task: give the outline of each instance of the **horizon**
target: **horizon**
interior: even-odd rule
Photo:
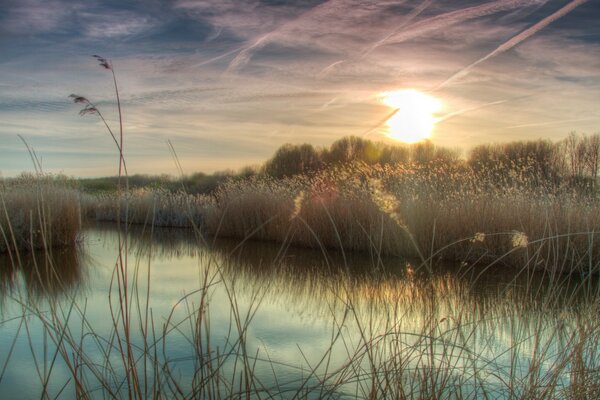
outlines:
[[[83,178],[115,176],[119,157],[112,140],[96,116],[82,116],[67,97],[74,92],[97,104],[111,125],[118,123],[111,74],[99,67],[91,54],[98,54],[112,61],[118,82],[124,114],[125,153],[130,175],[179,175],[166,142],[170,139],[186,174],[209,173],[264,163],[282,144],[308,143],[320,148],[348,135],[394,144],[385,123],[394,109],[381,100],[384,93],[410,89],[432,96],[440,102],[430,140],[436,145],[467,150],[479,144],[542,139],[560,141],[573,131],[587,135],[600,131],[600,24],[600,4],[584,0],[565,1],[513,0],[443,2],[426,0],[412,6],[395,0],[368,4],[358,1],[269,1],[235,2],[177,0],[124,4],[114,1],[78,2],[29,0],[5,2],[0,9],[0,40],[4,55],[0,72],[0,138],[0,176],[9,177],[34,169],[25,146],[17,135],[22,135],[40,158],[45,171]]]

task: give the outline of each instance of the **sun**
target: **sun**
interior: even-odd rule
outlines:
[[[435,126],[437,120],[433,115],[441,109],[442,105],[441,101],[429,95],[414,89],[404,89],[402,90],[386,92],[381,93],[381,99],[384,104],[397,110],[386,122],[388,128],[387,137],[407,143],[414,143],[429,138]]]

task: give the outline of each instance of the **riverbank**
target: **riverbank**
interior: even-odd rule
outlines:
[[[94,214],[97,220],[116,221],[118,209],[122,221],[128,209],[128,222],[164,226],[197,227],[206,235],[244,239],[251,238],[316,248],[331,248],[348,252],[359,251],[382,255],[420,257],[424,262],[436,258],[462,262],[497,262],[562,272],[597,273],[599,266],[600,245],[593,239],[600,227],[600,202],[597,197],[568,187],[535,183],[530,176],[515,174],[500,182],[496,177],[477,175],[471,170],[455,165],[381,167],[356,164],[348,166],[328,169],[312,176],[300,175],[291,178],[277,179],[261,176],[243,180],[232,180],[221,185],[211,196],[193,195],[156,190],[139,190],[130,193],[128,198],[104,197],[96,203]]]
[[[590,274],[600,271],[600,245],[595,237],[600,228],[600,199],[595,195],[567,186],[544,183],[525,173],[514,172],[500,179],[492,174],[480,175],[460,164],[373,166],[358,163],[324,170],[316,174],[277,179],[263,175],[227,181],[209,195],[145,188],[109,194],[92,195],[79,192],[64,180],[25,178],[4,185],[1,194],[4,208],[1,223],[3,238],[0,251],[16,248],[29,249],[75,243],[80,225],[80,214],[101,221],[118,221],[122,224],[137,224],[191,228],[206,236],[264,240],[307,247],[334,249],[346,252],[366,252],[376,256],[388,255],[420,258],[425,265],[435,259],[484,264],[508,264],[521,268]]]

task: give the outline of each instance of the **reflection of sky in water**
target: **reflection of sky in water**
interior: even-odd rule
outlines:
[[[423,338],[430,335],[436,338],[433,347],[438,365],[454,365],[460,371],[472,371],[472,359],[507,375],[513,352],[507,350],[517,344],[520,357],[514,365],[526,372],[535,349],[533,337],[536,329],[542,329],[542,342],[549,342],[546,364],[549,369],[572,331],[577,307],[586,301],[575,295],[572,302],[562,302],[556,293],[538,295],[537,301],[527,301],[526,276],[514,280],[512,271],[496,271],[474,283],[458,277],[457,269],[443,268],[430,279],[412,263],[396,259],[383,259],[384,268],[378,273],[369,272],[373,264],[369,255],[347,255],[327,254],[327,261],[321,252],[293,249],[284,252],[276,245],[253,242],[240,249],[235,242],[220,241],[210,245],[210,253],[184,230],[155,232],[154,241],[139,232],[132,232],[128,262],[131,280],[137,274],[137,286],[143,315],[149,277],[150,286],[149,303],[157,337],[167,325],[166,358],[185,384],[191,382],[197,360],[194,354],[193,321],[186,317],[197,312],[202,300],[200,289],[206,280],[212,283],[207,291],[211,349],[228,349],[238,337],[231,306],[233,297],[242,322],[252,315],[246,334],[246,347],[251,357],[257,356],[256,373],[264,386],[273,387],[275,369],[278,385],[298,385],[299,379],[307,377],[308,363],[314,368],[331,345],[333,336],[341,325],[343,334],[333,345],[330,373],[363,350],[357,324],[366,333],[378,362],[384,362],[390,345],[400,343],[407,367],[424,366],[422,356],[430,350],[429,342]],[[117,235],[115,229],[100,227],[87,231],[85,244],[78,252],[56,251],[54,257],[58,276],[51,274],[50,264],[37,260],[37,270],[30,256],[23,256],[23,268],[10,269],[8,260],[2,258],[2,321],[0,330],[0,362],[3,366],[15,339],[8,367],[0,383],[0,397],[37,397],[41,388],[32,382],[39,382],[26,333],[31,339],[39,366],[43,363],[43,344],[52,342],[44,334],[38,317],[16,318],[39,310],[46,311],[52,304],[63,317],[69,314],[69,299],[74,298],[94,331],[100,338],[109,338],[113,330],[108,299],[112,272],[117,259]],[[57,393],[70,376],[66,366],[59,361],[53,370],[49,387],[50,393]],[[103,359],[93,338],[85,336],[84,347],[92,359],[101,364]],[[80,338],[81,318],[73,312],[69,325],[74,338]],[[232,356],[221,371],[224,376],[233,372],[234,360]],[[363,389],[348,385],[340,390],[353,394]],[[458,351],[449,344],[465,342],[465,349]],[[121,365],[117,352],[110,355],[115,366]],[[548,287],[543,280],[535,277],[541,291]],[[112,303],[116,310],[116,289],[113,283]],[[483,378],[491,382],[498,380],[485,373]],[[539,298],[553,300],[541,307]],[[357,358],[359,365],[366,367],[366,359]],[[563,329],[555,328],[561,319],[565,321]],[[143,341],[139,336],[132,339],[137,346]],[[25,375],[21,371],[32,371],[33,377]],[[326,367],[322,364],[318,371],[323,374]],[[138,315],[133,301],[133,315]]]

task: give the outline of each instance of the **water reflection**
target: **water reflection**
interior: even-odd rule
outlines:
[[[271,297],[283,303],[305,309],[309,302],[313,308],[325,307],[327,314],[333,300],[347,304],[387,307],[397,302],[405,308],[417,308],[415,312],[422,312],[421,307],[431,307],[431,301],[438,308],[454,309],[458,306],[475,314],[486,314],[489,310],[513,312],[555,311],[559,313],[583,306],[597,298],[600,290],[599,279],[576,275],[555,275],[545,272],[484,265],[465,265],[442,263],[431,263],[365,253],[344,253],[339,251],[306,249],[266,242],[203,238],[186,229],[148,229],[133,227],[128,230],[130,252],[144,258],[170,260],[192,257],[203,258],[202,265],[213,264],[219,266],[220,273],[240,291],[253,292],[262,288],[269,291]],[[97,229],[107,236],[105,243],[113,243],[117,235],[113,225],[99,225]],[[439,310],[442,314],[449,310]]]
[[[490,381],[502,388],[503,383],[530,382],[531,365],[540,365],[539,374],[545,380],[558,365],[562,368],[556,376],[568,380],[567,360],[560,357],[571,354],[582,332],[584,339],[597,337],[598,324],[589,315],[597,310],[598,282],[576,276],[559,276],[508,269],[488,269],[484,266],[425,264],[418,261],[379,257],[375,254],[307,250],[260,242],[204,239],[184,229],[144,229],[132,226],[126,234],[132,291],[132,320],[137,356],[152,366],[157,356],[161,367],[171,367],[184,382],[191,382],[202,372],[204,356],[214,357],[207,344],[227,355],[218,374],[231,378],[230,387],[237,387],[236,374],[240,346],[235,318],[242,316],[244,350],[256,358],[256,373],[264,384],[294,391],[307,365],[316,366],[324,353],[332,355],[325,371],[321,368],[309,379],[317,388],[326,378],[337,383],[332,392],[368,398],[370,385],[352,374],[363,374],[370,380],[399,380],[413,393],[421,393],[420,380],[430,372],[466,388],[476,388]],[[118,239],[125,237],[111,225],[99,225],[89,230],[84,248],[22,255],[20,264],[0,257],[0,289],[5,303],[16,297],[26,301],[76,299],[84,313],[87,331],[73,337],[72,346],[80,346],[96,364],[109,363],[103,356],[114,357],[115,323],[119,302],[113,273],[118,253]],[[7,319],[0,324],[0,338],[20,335],[18,322]],[[11,397],[26,388],[0,381],[0,396]],[[145,326],[147,316],[152,315],[153,337],[150,341],[135,330]],[[122,385],[121,371],[113,365],[116,372],[106,379],[106,385]],[[31,339],[32,346],[45,347],[43,339]],[[277,365],[276,383],[273,378],[273,362]],[[75,318],[71,327],[85,325]],[[90,347],[91,338],[103,338]],[[30,349],[16,350],[20,357]],[[56,391],[60,391],[64,382],[57,382]],[[593,343],[588,352],[596,355]],[[164,354],[151,353],[158,347]]]
[[[7,297],[27,296],[30,301],[38,301],[42,299],[55,300],[60,298],[77,289],[85,280],[83,264],[86,252],[79,246],[52,249],[48,251],[25,252],[9,254],[5,253],[0,254],[0,297],[4,303]]]
[[[128,251],[138,259],[172,261],[184,258],[204,259],[200,265],[218,265],[220,274],[241,292],[268,290],[271,298],[299,309],[313,308],[329,314],[332,303],[349,304],[385,308],[398,302],[406,309],[415,308],[415,312],[421,312],[433,301],[440,314],[448,313],[459,304],[461,309],[468,309],[473,314],[485,314],[489,310],[513,312],[555,311],[559,313],[582,306],[596,298],[600,289],[597,279],[583,279],[577,275],[563,275],[553,276],[547,273],[481,266],[461,266],[454,264],[437,264],[432,267],[419,261],[396,258],[382,258],[372,254],[314,250],[289,247],[267,242],[205,239],[187,229],[146,229],[134,226],[128,229]],[[15,296],[17,286],[22,285],[30,299],[57,298],[84,284],[86,266],[92,263],[82,246],[16,255],[0,254],[0,297]],[[89,233],[113,258],[119,235],[113,224],[98,224]],[[95,260],[96,264],[106,261]]]

